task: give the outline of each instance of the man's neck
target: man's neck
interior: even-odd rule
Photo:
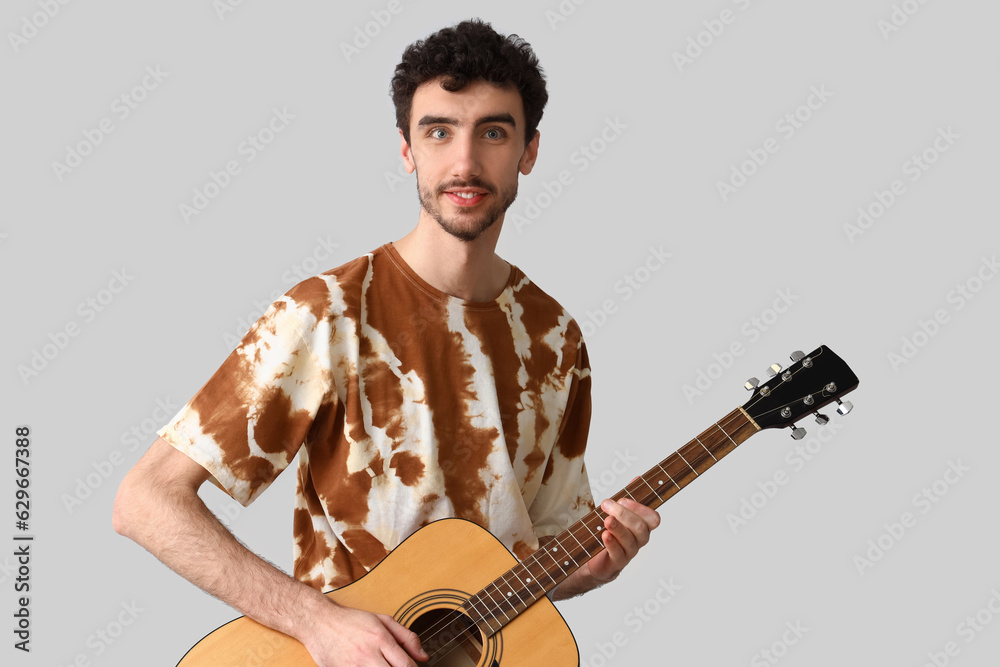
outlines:
[[[475,240],[470,242],[463,241],[445,232],[438,223],[422,211],[416,228],[393,245],[403,259],[422,279],[435,288],[447,294],[468,301],[478,302],[493,300],[502,292],[508,281],[511,267],[494,253],[503,221],[498,221]]]

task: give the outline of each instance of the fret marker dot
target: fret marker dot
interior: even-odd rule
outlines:
[[[598,533],[599,532],[603,529],[603,526],[598,526],[597,529]]]
[[[558,552],[558,547],[555,547],[551,550],[554,552]]]
[[[569,561],[564,561],[564,565],[568,566],[569,565]]]
[[[527,578],[526,581],[528,583],[529,583],[533,580],[531,578]]]
[[[511,597],[512,595],[511,591],[510,593],[509,591],[507,594],[508,597]]]
[[[663,483],[663,481],[661,480],[657,483],[660,485],[664,484]]]

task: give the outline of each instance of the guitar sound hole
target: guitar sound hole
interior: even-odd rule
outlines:
[[[411,624],[410,629],[418,634],[423,648],[431,658],[428,662],[420,664],[438,667],[475,667],[480,661],[483,650],[483,639],[477,626],[470,618],[452,609],[435,609],[422,614]]]

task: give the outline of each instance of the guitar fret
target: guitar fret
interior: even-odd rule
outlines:
[[[516,588],[508,583],[506,578],[508,574],[504,574],[502,578],[504,582],[510,589],[507,596],[509,599],[516,596],[520,604],[525,606],[525,609],[527,606],[520,594]]]
[[[545,552],[553,561],[560,570],[564,576],[568,576],[566,572],[555,558],[546,550]],[[547,574],[548,572],[547,568],[546,570]],[[558,583],[553,580],[554,583]],[[551,575],[549,575],[551,580]]]
[[[699,438],[696,438],[696,440],[715,461],[718,462],[718,460],[714,455],[709,448],[704,445]]]
[[[502,625],[496,617],[490,614],[498,625],[497,629],[493,627],[493,623],[479,607],[481,605],[485,606],[484,602],[479,601],[477,602],[473,602],[471,609],[477,612],[480,618],[480,622],[486,625],[492,632],[496,632]],[[476,625],[480,625],[478,621]]]
[[[510,618],[506,613],[501,606],[497,604],[493,597],[491,593],[487,592],[488,595],[493,607],[500,611],[509,622]],[[483,589],[488,591],[488,586],[487,589]],[[496,588],[495,584],[493,588]]]
[[[528,593],[536,601],[541,595],[545,595],[545,588],[539,583],[538,578],[531,570],[527,561],[521,564],[521,569],[523,569],[526,575],[531,575],[529,576],[525,576],[523,582]],[[537,595],[533,589],[539,590]]]
[[[526,577],[523,579],[514,572],[515,576],[521,584],[523,590],[525,590],[532,599],[533,602],[537,601],[538,597],[532,591],[529,587],[528,584],[532,583],[532,577]],[[531,574],[530,570],[522,564],[517,567],[530,574]]]
[[[585,552],[588,556],[592,556],[604,548],[603,541],[599,535],[603,528],[603,520],[600,514],[599,510],[595,509],[578,522],[582,527],[586,529],[590,536],[590,538],[593,542],[593,546],[585,547]]]
[[[483,597],[480,594],[479,603],[482,608],[479,613],[488,626],[492,629],[494,623],[500,624],[500,620]]]
[[[552,553],[556,553],[561,548],[563,552],[567,555],[572,562],[575,567],[579,567],[579,563],[577,561],[573,556],[571,551],[566,549],[559,541],[558,539],[555,540],[556,546],[552,548]],[[564,565],[569,566],[569,561],[564,561]],[[554,555],[553,557],[554,561],[555,559]]]
[[[603,544],[601,540],[588,524],[593,520],[592,512],[578,522],[577,526],[585,531],[581,536],[586,540],[586,544],[580,541],[574,534],[574,538],[580,543],[584,553],[588,558],[594,555],[602,548]]]
[[[733,443],[734,447],[734,448],[739,446],[738,445],[728,433],[717,423],[714,425],[719,428],[726,437]]]
[[[660,469],[667,477],[677,488],[679,491],[682,488],[665,469],[661,464],[657,464]]]
[[[500,598],[500,605],[508,610],[512,617],[516,617],[519,612],[517,609],[517,605],[512,595],[505,595],[504,590],[495,584],[493,585]]]
[[[657,500],[662,500],[659,495],[654,488],[650,485],[648,481],[646,481],[645,477],[640,478],[653,493]]]
[[[478,625],[482,623],[487,623],[483,615],[479,610],[477,606],[478,603],[475,601],[477,596],[474,596],[469,599],[463,607],[465,613],[471,617],[474,622]],[[479,616],[478,622],[473,614],[473,613]]]
[[[584,554],[588,553],[586,549],[581,542],[577,539],[572,531],[572,526],[570,529],[566,531],[577,543],[580,547],[582,550]]]
[[[541,568],[543,573],[552,581],[553,585],[558,585],[558,583],[546,567],[542,565],[538,559],[536,551],[532,556],[532,560]]]
[[[696,477],[698,474],[694,467],[689,463],[685,457],[681,454],[680,450],[679,449],[676,453],[688,466],[695,473]]]
[[[688,458],[697,471],[702,474],[712,467],[717,461],[711,453],[703,450],[706,449],[697,442],[693,441],[685,447],[689,450],[686,453]]]

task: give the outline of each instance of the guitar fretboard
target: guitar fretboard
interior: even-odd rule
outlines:
[[[605,548],[601,535],[608,514],[598,507],[551,540],[533,554],[482,589],[462,606],[462,611],[478,624],[486,636],[493,634],[564,580],[585,563]],[[613,500],[628,498],[655,509],[701,475],[760,429],[741,408],[737,408],[613,496]]]

